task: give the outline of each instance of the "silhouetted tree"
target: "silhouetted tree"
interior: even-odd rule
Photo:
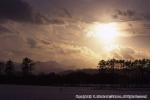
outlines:
[[[123,69],[125,66],[124,62],[126,61],[123,60],[118,60],[118,62],[120,65],[120,69]]]
[[[1,75],[5,66],[5,63],[1,61],[0,64],[0,73]]]
[[[113,73],[114,71],[115,65],[117,61],[115,60],[117,59],[111,59],[109,62],[111,70],[112,70]]]
[[[97,68],[98,66],[99,70],[100,71],[104,71],[105,68],[106,70],[106,62],[103,60],[99,61]]]
[[[26,57],[26,58],[23,59],[22,64],[22,69],[23,75],[28,75],[32,74],[32,70],[33,70],[34,63],[31,59]]]
[[[150,60],[147,60],[147,68],[150,69]]]
[[[6,73],[8,75],[13,75],[14,73],[14,65],[13,61],[10,60],[6,62],[5,74]]]
[[[127,61],[124,62],[125,66],[126,69],[131,70],[133,66],[132,67],[132,62],[127,60]]]

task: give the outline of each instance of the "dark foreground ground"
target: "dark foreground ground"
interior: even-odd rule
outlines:
[[[60,87],[42,86],[25,86],[7,85],[0,85],[0,100],[130,100],[128,99],[100,99],[99,96],[106,95],[104,96],[111,95],[118,95],[116,96],[125,95],[135,95],[147,95],[147,99],[142,98],[140,99],[129,99],[132,100],[150,100],[149,95],[150,97],[150,88],[104,88],[95,86],[95,87]],[[82,99],[85,98],[87,99]],[[97,99],[96,97],[97,95]]]

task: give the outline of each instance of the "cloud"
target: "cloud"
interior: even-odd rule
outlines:
[[[122,47],[115,49],[111,52],[109,56],[117,59],[125,59],[130,60],[137,59],[148,58],[148,53],[140,51],[138,51],[135,49],[128,47]]]
[[[23,21],[24,22],[33,20],[32,19],[32,10],[31,6],[27,3],[23,1],[19,0],[0,0],[0,8],[1,6],[0,11],[0,16],[1,20],[8,19],[19,21]]]
[[[97,63],[96,59],[101,57],[101,59],[105,57],[102,50],[104,48],[101,44],[99,40],[91,39],[87,38],[86,34],[89,26],[93,25],[94,22],[100,22],[100,24],[103,20],[108,20],[107,16],[110,18],[115,8],[120,9],[115,11],[113,18],[117,22],[121,21],[125,22],[131,21],[135,21],[135,23],[128,23],[129,27],[126,28],[131,28],[129,31],[135,30],[140,33],[135,34],[141,34],[140,29],[135,25],[137,25],[136,21],[140,21],[144,22],[143,20],[149,19],[148,14],[144,13],[140,13],[140,11],[131,9],[125,6],[126,10],[121,10],[125,8],[114,6],[114,1],[104,0],[94,0],[96,1],[88,0],[78,0],[74,1],[70,0],[62,0],[58,1],[54,0],[23,0],[25,1],[19,0],[0,0],[0,34],[6,34],[5,36],[0,35],[0,46],[1,50],[0,55],[5,58],[20,59],[27,56],[32,58],[35,60],[47,61],[52,60],[65,63],[72,65],[76,65],[79,64],[79,66],[85,65],[90,66],[90,63]],[[118,58],[133,59],[136,57],[146,57],[144,53],[139,53],[136,49],[130,48],[132,43],[134,44],[133,46],[134,48],[136,44],[141,46],[144,45],[148,45],[145,43],[149,43],[149,40],[145,41],[145,37],[144,39],[136,39],[140,42],[143,41],[143,44],[139,44],[137,41],[130,43],[126,44],[124,48],[123,47],[112,52],[112,56]],[[145,22],[144,26],[149,28],[149,24]],[[127,37],[127,38],[124,42],[131,40]],[[125,4],[120,1],[121,6]],[[106,13],[106,11],[110,11],[110,13]],[[11,33],[7,35],[6,33]],[[12,33],[17,33],[13,35]],[[129,4],[129,2],[126,3]]]
[[[63,12],[64,10],[64,15],[66,15],[70,18],[72,18],[73,17],[71,13],[65,8],[62,8]]]
[[[87,45],[81,45],[82,38],[84,37],[84,33],[82,31],[84,30],[79,30],[77,26],[76,28],[75,22],[72,26],[68,25],[66,29],[64,26],[56,25],[39,25],[35,24],[19,23],[14,21],[10,21],[6,23],[2,26],[12,31],[13,32],[18,32],[18,34],[8,34],[2,37],[1,35],[0,43],[1,47],[0,52],[1,57],[0,58],[11,59],[15,61],[19,61],[23,58],[27,56],[31,58],[36,61],[47,61],[52,60],[64,63],[68,65],[69,66],[73,65],[81,67],[82,66],[86,66],[88,67],[94,65],[92,64],[96,62],[95,60],[97,55],[95,53],[92,49],[85,46]]]
[[[31,49],[32,48],[36,48],[37,47],[37,43],[34,39],[30,38],[27,38],[27,42]]]
[[[141,14],[135,11],[130,9],[124,10],[117,9],[116,11],[115,9],[115,14],[112,15],[112,18],[117,21],[124,22],[134,21],[138,21],[142,20],[142,16],[140,15]]]
[[[129,26],[125,26],[126,28],[127,29],[123,30],[124,32],[133,33],[129,35],[131,36],[135,36],[139,35],[141,36],[145,35],[143,36],[148,36],[149,34],[150,24],[149,26],[150,18],[150,13],[145,11],[141,11],[129,9],[125,10],[117,9],[119,10],[115,10],[115,14],[112,15],[112,20],[118,22],[120,22],[120,24],[125,23]]]
[[[133,49],[129,48],[121,48],[119,52],[117,53],[120,53],[121,57],[125,59],[134,59],[134,57],[135,51]]]
[[[136,14],[135,11],[131,10],[129,10],[129,9],[124,11],[118,10],[117,11],[118,15],[122,16],[126,16],[131,17],[135,15]]]
[[[64,24],[64,21],[62,19],[54,18],[56,19],[51,19],[40,13],[34,10],[33,9],[27,2],[20,0],[0,0],[0,18],[1,22],[3,22],[7,20],[13,20],[19,22],[33,23],[38,24]],[[63,9],[65,13],[66,14],[71,17],[70,13],[65,9]]]
[[[6,33],[13,33],[13,32],[5,27],[0,25],[0,35],[2,35]]]
[[[112,18],[118,20],[119,21],[123,21],[125,22],[130,21],[150,21],[150,13],[148,12],[140,11],[136,10],[138,11],[129,9],[126,10],[123,10],[117,9],[116,11],[115,9],[115,14],[112,15]]]

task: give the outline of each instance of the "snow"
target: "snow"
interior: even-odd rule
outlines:
[[[131,88],[113,89],[102,89],[95,87],[60,87],[42,86],[26,86],[8,85],[0,85],[0,100],[78,100],[78,99],[74,97],[77,95],[114,95],[112,94],[116,95],[120,94],[135,95],[135,94],[140,95],[150,95],[150,89],[142,88]],[[91,100],[93,100],[92,98]],[[103,100],[102,98],[101,100]],[[104,100],[106,100],[105,98]],[[123,100],[125,100],[124,98]],[[140,100],[139,98],[138,100]]]

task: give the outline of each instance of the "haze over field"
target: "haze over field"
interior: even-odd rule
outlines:
[[[0,60],[6,60],[11,59],[19,63],[23,58],[27,56],[35,61],[48,62],[56,61],[56,65],[60,63],[63,66],[69,66],[73,68],[77,66],[78,68],[89,67],[95,67],[100,59],[107,59],[111,58],[122,59],[129,59],[150,58],[150,45],[149,47],[150,39],[150,15],[149,10],[150,0],[0,0]]]

